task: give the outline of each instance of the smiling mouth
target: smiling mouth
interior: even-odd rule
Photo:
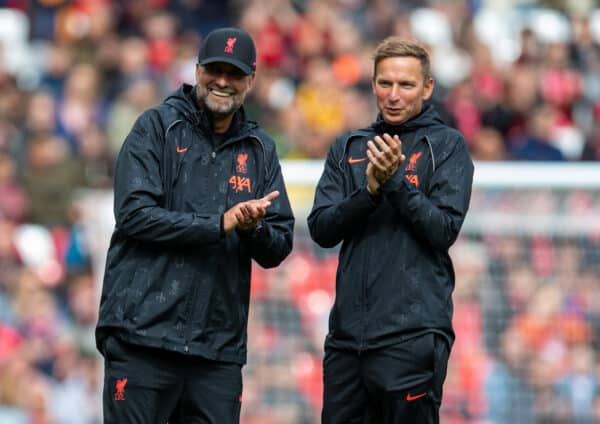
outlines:
[[[228,91],[224,91],[217,89],[213,88],[209,88],[209,91],[216,96],[221,97],[229,97],[233,96],[234,93]]]
[[[396,114],[397,113],[401,113],[402,111],[402,109],[398,108],[388,108],[390,107],[386,108],[386,110],[390,113]]]

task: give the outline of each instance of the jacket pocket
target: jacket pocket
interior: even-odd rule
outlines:
[[[434,341],[434,348],[433,352],[434,362],[434,370],[432,386],[432,398],[438,405],[441,404],[443,384],[445,380],[447,372],[447,367],[450,353],[447,341],[445,339],[441,334],[433,333]]]
[[[102,345],[102,352],[104,357],[107,362],[113,362],[119,358],[122,354],[122,350],[117,339],[114,335],[107,336]]]
[[[139,308],[149,287],[150,283],[148,274],[148,270],[146,266],[142,266],[136,269],[126,291],[123,302],[123,319],[126,321],[135,321],[135,317],[139,312]]]

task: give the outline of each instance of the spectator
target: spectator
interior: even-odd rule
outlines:
[[[571,348],[570,355],[570,367],[572,371],[559,380],[556,385],[559,399],[568,405],[569,412],[568,416],[573,418],[573,424],[584,424],[593,421],[593,407],[594,399],[600,388],[600,383],[594,370],[595,364],[595,352],[587,345],[576,345]]]
[[[486,417],[493,424],[515,423],[534,423],[534,400],[533,393],[528,385],[526,378],[527,365],[529,360],[527,347],[517,331],[509,329],[501,337],[501,356],[495,363],[490,373],[485,379],[484,388],[488,406],[488,411]]]
[[[553,107],[547,104],[545,104],[535,108],[527,120],[527,124],[525,133],[509,141],[511,155],[514,159],[521,160],[565,161],[565,159],[560,150],[553,145],[552,134],[556,118],[556,113]]]

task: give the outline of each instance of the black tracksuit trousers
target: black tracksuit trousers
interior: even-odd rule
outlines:
[[[132,345],[111,336],[106,339],[103,345],[105,371],[103,395],[103,406],[104,424],[172,424],[191,423],[208,424],[239,424],[242,388],[242,376],[240,364],[207,360],[196,356],[189,356],[164,350]]]
[[[427,333],[393,345],[378,349],[359,352],[326,347],[324,361],[324,401],[322,415],[322,424],[438,424],[442,393],[442,386],[445,379],[449,352],[448,344],[444,336],[434,333]]]

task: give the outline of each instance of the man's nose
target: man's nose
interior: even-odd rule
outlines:
[[[222,72],[217,73],[215,77],[215,81],[217,85],[221,86],[225,86],[228,85],[229,77],[229,76],[226,72],[220,71]]]
[[[389,96],[390,100],[397,100],[399,97],[400,92],[400,88],[399,85],[395,84],[393,84]]]

